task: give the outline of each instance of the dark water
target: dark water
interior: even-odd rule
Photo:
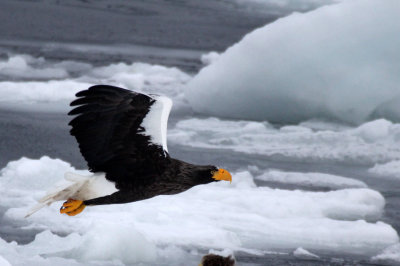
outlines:
[[[171,1],[165,0],[129,1],[116,0],[87,1],[29,0],[31,1],[0,0],[0,52],[25,53],[54,60],[77,60],[98,65],[105,65],[115,62],[126,62],[139,61],[178,67],[186,71],[195,72],[201,67],[199,56],[205,51],[221,51],[237,41],[245,34],[255,28],[277,19],[286,13],[254,13],[224,1],[194,0]],[[45,113],[20,112],[3,109],[0,112],[0,168],[4,167],[9,161],[18,159],[23,156],[37,159],[44,155],[64,160],[79,168],[86,168],[75,141],[69,134],[67,123],[69,118],[63,113]],[[226,152],[169,145],[170,153],[174,157],[205,164],[211,161],[218,165],[224,165],[233,171],[251,164],[263,169],[272,168],[290,171],[305,172],[321,172],[341,175],[362,180],[370,187],[381,192],[387,201],[383,220],[400,231],[400,184],[387,180],[383,183],[365,170],[369,167],[363,164],[358,166],[333,163],[310,163],[291,161],[284,158],[267,157],[231,152],[226,157]],[[321,254],[321,260],[301,260],[290,254],[258,256],[238,253],[237,258],[241,265],[369,265],[367,258],[357,257],[344,254]],[[0,236],[8,241],[14,240],[20,243],[32,241],[36,231],[26,231],[19,228],[24,225],[7,220],[3,216],[4,210],[0,210]],[[278,188],[283,185],[267,184]],[[281,187],[287,189],[295,189],[299,187]],[[172,122],[181,118],[172,117]],[[267,185],[259,181],[259,185]]]
[[[52,0],[32,1],[0,0],[0,46],[17,53],[26,53],[36,56],[44,56],[48,59],[68,60],[80,60],[92,63],[96,65],[114,62],[128,62],[137,61],[170,65],[175,65],[187,70],[195,71],[199,67],[198,60],[199,56],[185,56],[184,52],[171,57],[171,51],[164,53],[154,52],[151,47],[179,49],[187,52],[194,51],[221,51],[238,41],[251,30],[274,20],[286,13],[269,15],[264,13],[250,12],[226,1],[204,0],[179,0],[175,1],[161,0],[132,1],[114,0],[72,0],[66,1]],[[84,52],[76,47],[76,44],[83,45]]]

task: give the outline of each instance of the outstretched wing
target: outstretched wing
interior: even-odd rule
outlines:
[[[70,132],[78,141],[81,153],[87,162],[90,170],[94,172],[105,172],[107,179],[117,182],[117,185],[139,185],[154,181],[154,177],[162,173],[169,162],[166,140],[167,123],[172,101],[166,97],[147,95],[108,85],[97,85],[76,94],[78,98],[69,104],[76,107],[68,113],[77,116],[68,124],[73,127]]]

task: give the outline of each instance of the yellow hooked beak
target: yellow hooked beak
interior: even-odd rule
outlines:
[[[227,170],[223,169],[219,169],[219,170],[215,172],[212,178],[214,178],[216,180],[223,180],[232,182],[232,177],[231,175]]]

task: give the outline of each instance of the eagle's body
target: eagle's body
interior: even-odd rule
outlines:
[[[72,128],[70,132],[77,140],[81,152],[88,164],[89,170],[95,173],[92,177],[84,177],[74,174],[68,173],[66,178],[71,184],[45,196],[38,207],[34,209],[32,213],[40,207],[48,205],[57,200],[66,200],[60,212],[74,215],[80,213],[86,205],[95,205],[124,203],[147,199],[159,195],[167,195],[180,193],[196,185],[209,183],[218,180],[232,180],[229,172],[211,165],[202,167],[171,158],[168,153],[166,136],[168,116],[173,103],[169,98],[155,95],[147,95],[107,85],[96,85],[78,93],[75,101],[71,102],[71,106],[77,106],[68,114],[75,116],[69,124]]]

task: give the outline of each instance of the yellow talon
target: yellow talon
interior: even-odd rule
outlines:
[[[60,213],[65,213],[70,216],[74,216],[82,212],[86,206],[81,200],[76,200],[70,199],[63,203],[63,204],[61,208],[60,209]]]
[[[65,213],[70,216],[74,216],[82,212],[86,206],[87,205],[81,204],[78,208],[70,212]]]

